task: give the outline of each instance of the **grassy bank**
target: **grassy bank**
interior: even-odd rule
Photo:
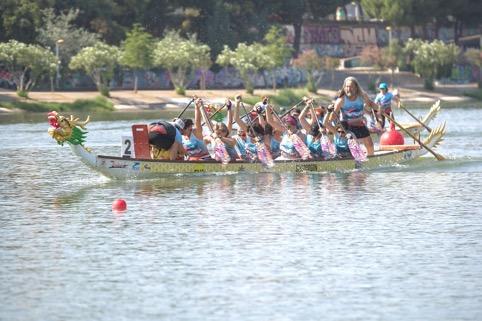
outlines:
[[[17,109],[29,112],[45,112],[54,110],[59,111],[74,111],[78,112],[103,111],[114,111],[114,106],[112,102],[104,97],[99,96],[94,99],[81,99],[77,100],[72,103],[66,103],[48,102],[29,100],[16,101],[4,102],[0,102],[0,107],[11,109]]]
[[[464,95],[480,101],[482,101],[482,89],[480,88],[478,88],[478,89],[470,91],[465,92]]]

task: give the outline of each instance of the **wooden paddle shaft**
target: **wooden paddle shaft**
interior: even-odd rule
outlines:
[[[281,117],[281,118],[285,116],[295,108],[299,106],[300,104],[304,102],[304,100],[302,100],[296,104],[287,111],[280,116],[277,117]],[[259,113],[253,120],[253,122],[257,120],[259,117]],[[246,114],[241,118],[244,118],[248,116],[248,114],[245,110]],[[234,120],[233,123],[235,122]]]
[[[391,117],[388,114],[384,113],[384,116],[391,121],[396,125],[408,135],[416,141],[419,145],[423,147],[428,151],[434,156],[435,156],[438,161],[446,159],[441,155],[435,152],[430,148],[427,146],[422,142],[414,135],[409,131],[403,127],[398,123]]]
[[[224,106],[225,108],[227,104],[225,103],[224,105],[208,118],[210,119],[214,118],[215,115],[219,113],[223,108],[224,110]],[[205,122],[204,122],[200,125],[203,126],[205,125]]]
[[[192,98],[191,100],[184,108],[176,118],[181,118],[181,117],[187,109],[192,103],[195,99],[196,98]]]
[[[415,116],[405,107],[399,102],[398,106],[406,112],[421,125],[430,132],[433,130],[429,127]]]

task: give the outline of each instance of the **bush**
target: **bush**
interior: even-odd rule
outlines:
[[[179,95],[180,95],[184,96],[186,92],[184,87],[182,86],[178,86],[176,87],[175,88],[175,92]]]
[[[24,90],[20,90],[16,92],[17,96],[19,96],[19,97],[27,99],[29,96],[29,92]]]
[[[429,78],[425,78],[424,81],[424,88],[428,90],[434,90],[434,84],[433,79]]]
[[[315,81],[309,80],[307,83],[306,89],[311,93],[315,93],[316,95],[317,89],[317,88],[314,82]]]
[[[110,97],[110,95],[109,88],[106,86],[101,86],[100,90],[100,94],[104,97]]]

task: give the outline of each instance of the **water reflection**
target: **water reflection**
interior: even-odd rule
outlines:
[[[369,320],[373,319],[476,320],[481,312],[481,227],[482,149],[472,135],[477,125],[474,120],[466,132],[462,129],[454,136],[448,136],[442,153],[455,158],[441,163],[428,156],[406,165],[371,171],[353,171],[337,173],[227,174],[196,176],[188,175],[141,181],[110,181],[93,173],[72,156],[71,151],[52,142],[46,133],[46,123],[0,125],[0,191],[0,258],[0,314],[4,320],[118,320],[199,319],[222,320],[313,320],[322,315],[329,319]],[[90,128],[88,143],[106,154],[117,154],[120,135],[130,128],[131,121],[95,122]],[[110,205],[117,197],[127,200],[127,212],[113,213]],[[468,111],[472,120],[480,118],[474,111]],[[457,111],[450,111],[458,128]],[[347,305],[360,308],[346,310]]]

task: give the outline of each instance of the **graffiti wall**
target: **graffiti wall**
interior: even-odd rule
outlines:
[[[338,57],[347,57],[359,55],[365,46],[372,45],[382,45],[388,43],[388,32],[382,27],[378,27],[374,25],[358,26],[330,25],[304,24],[302,28],[300,43],[301,50],[310,49],[315,49],[321,55],[326,55]],[[291,26],[285,26],[287,33],[289,42],[293,44],[294,38],[294,28]]]
[[[138,89],[174,89],[170,80],[169,73],[163,70],[153,71],[139,71],[135,73],[128,70],[118,70],[110,84],[111,89],[124,89],[129,90],[134,87],[134,78],[136,74],[138,78]],[[278,87],[295,87],[306,83],[306,75],[299,69],[291,67],[276,68],[272,73],[266,71],[249,75],[254,86],[258,88],[271,88],[273,83],[273,74]],[[209,70],[205,72],[205,80],[206,88],[218,89],[225,88],[243,88],[243,83],[237,71],[233,68],[224,68],[215,73]],[[79,73],[75,73],[61,79],[62,89],[87,90],[95,90],[95,85],[89,76]],[[201,71],[198,70],[191,76],[187,86],[190,89],[201,89]],[[39,89],[49,89],[50,83],[47,81],[41,81],[36,88]]]
[[[342,58],[356,56],[360,54],[364,47],[371,45],[384,46],[388,45],[390,37],[403,41],[407,41],[411,35],[411,30],[407,27],[394,29],[389,32],[384,24],[368,23],[355,25],[337,24],[325,25],[309,23],[305,23],[302,27],[300,45],[300,50],[314,49],[321,55],[328,55]],[[446,42],[452,40],[454,34],[452,28],[442,28],[436,29],[435,26],[430,25],[424,28],[420,27],[414,27],[415,36],[420,37],[427,36],[428,39],[439,39]],[[292,25],[285,25],[289,44],[294,42],[294,29]],[[465,32],[471,34],[469,29]]]

